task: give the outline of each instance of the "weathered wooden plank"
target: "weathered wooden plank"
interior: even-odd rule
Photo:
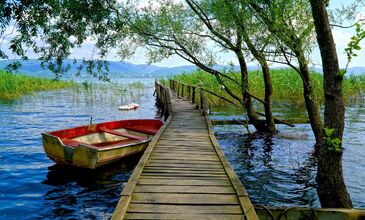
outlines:
[[[179,137],[168,136],[164,136],[159,139],[161,141],[165,140],[177,142],[186,142],[187,140],[187,138],[189,138],[189,142],[201,142],[206,143],[210,141],[208,140],[210,140],[208,136],[192,137],[183,137],[179,136]]]
[[[187,148],[200,149],[202,150],[207,149],[211,150],[215,148],[208,143],[195,143],[195,144],[191,142],[176,142],[170,141],[172,142],[159,142],[158,145],[160,147],[180,148]]]
[[[231,187],[232,186],[229,180],[227,179],[217,179],[213,180],[209,179],[190,179],[186,178],[180,179],[174,178],[176,179],[167,179],[147,178],[140,178],[138,182],[139,185],[160,185],[187,186],[227,186]]]
[[[217,161],[201,160],[189,160],[171,159],[158,159],[154,158],[156,159],[150,159],[149,162],[156,163],[165,164],[169,163],[186,164],[207,164],[207,165],[211,164],[215,165],[219,165],[222,164]]]
[[[154,153],[165,154],[170,152],[173,154],[179,154],[183,155],[187,154],[192,155],[204,155],[213,156],[217,156],[214,151],[210,150],[204,150],[204,151],[197,149],[192,149],[178,148],[180,149],[172,148],[159,148],[155,150]]]
[[[259,219],[254,208],[249,199],[248,196],[240,196],[239,199],[240,204],[244,212],[247,219],[254,220],[259,220]]]
[[[238,205],[212,205],[208,206],[196,205],[170,205],[148,204],[139,204],[131,203],[129,208],[128,211],[132,213],[164,213],[168,214],[169,213],[173,214],[171,213],[179,214],[177,213],[198,214],[196,213],[203,214],[242,214],[242,210],[240,206]]]
[[[113,214],[111,219],[114,220],[124,219],[123,218],[127,211],[128,207],[131,197],[131,196],[127,195],[129,196],[122,196],[120,200],[119,200],[115,210]]]
[[[203,151],[195,150],[177,149],[161,149],[159,148],[154,150],[154,153],[159,154],[159,153],[164,154],[172,153],[174,154],[178,154],[185,155],[183,154],[198,155],[216,155],[214,151]]]
[[[172,159],[186,159],[195,160],[193,159],[202,160],[208,160],[219,161],[219,160],[218,156],[214,155],[207,155],[185,154],[177,154],[169,153],[171,154],[165,153],[159,153],[153,152],[151,155],[151,159],[155,158]]]
[[[166,167],[145,166],[145,171],[171,171],[169,172],[176,171],[189,171],[202,172],[200,171],[207,172],[216,172],[225,173],[223,169],[221,168],[206,168],[188,167],[176,167],[164,166]]]
[[[173,169],[165,168],[159,169],[147,167],[145,167],[143,174],[154,173],[159,174],[163,174],[167,173],[172,174],[216,174],[227,175],[225,171],[221,169],[198,169],[192,168],[186,169]]]
[[[142,177],[148,177],[153,176],[158,178],[163,177],[198,177],[220,177],[224,178],[227,176],[224,174],[206,174],[188,173],[144,173],[143,172]]]
[[[160,219],[162,220],[167,219],[171,219],[175,220],[179,219],[184,219],[205,220],[215,220],[219,219],[240,220],[244,219],[242,214],[224,214],[220,215],[214,214],[180,214],[182,213],[176,214],[167,214],[163,213],[159,214],[143,213],[127,213],[126,218],[127,219]]]
[[[189,186],[173,186],[147,185],[137,185],[135,188],[134,192],[157,193],[190,193],[221,194],[235,194],[235,191],[233,187],[219,186],[193,186],[195,187]]]
[[[149,176],[141,176],[140,179],[161,179],[178,180],[185,180],[189,179],[202,180],[210,180],[208,181],[217,180],[229,180],[227,176],[170,176],[161,176],[151,175]]]
[[[213,147],[211,146],[205,146],[207,147],[201,146],[182,146],[174,145],[170,144],[172,145],[160,145],[159,144],[158,149],[169,150],[175,150],[190,151],[194,151],[205,152],[203,151],[215,152]]]
[[[132,195],[131,202],[136,203],[159,204],[202,204],[206,205],[213,204],[220,204],[224,205],[233,204],[235,205],[239,203],[237,195],[213,194],[180,194],[150,193],[133,193]]]
[[[202,164],[184,163],[186,164],[178,163],[157,163],[149,161],[147,165],[146,163],[146,167],[167,168],[165,167],[174,168],[188,168],[205,169],[223,169],[222,165],[218,164]]]
[[[164,135],[169,136],[171,135],[176,136],[180,135],[186,137],[193,137],[198,136],[198,137],[202,136],[206,136],[209,135],[205,132],[207,131],[201,132],[184,132],[180,130],[173,130],[171,129],[169,130],[165,132],[164,131]]]
[[[167,159],[165,160],[187,160],[204,161],[218,161],[218,157],[216,156],[210,156],[204,155],[198,156],[180,155],[173,155],[169,156],[152,154],[150,158],[153,160],[156,159],[163,160]]]

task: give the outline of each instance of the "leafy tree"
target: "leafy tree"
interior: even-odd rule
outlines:
[[[115,15],[109,8],[109,4],[116,4],[116,0],[102,1],[92,1],[70,0],[61,1],[49,0],[22,0],[20,1],[11,0],[0,2],[0,34],[3,40],[10,34],[15,35],[11,40],[10,45],[11,52],[20,58],[28,60],[28,53],[33,52],[39,55],[43,66],[55,72],[57,77],[70,68],[70,64],[65,64],[64,60],[70,55],[70,51],[74,48],[80,47],[86,40],[92,39],[96,41],[96,52],[100,60],[97,62],[91,62],[92,59],[85,59],[80,68],[86,67],[87,71],[97,76],[94,70],[99,70],[99,78],[105,78],[107,70],[106,64],[103,60],[110,48],[115,47],[116,39],[111,37],[109,33],[113,30],[117,30],[120,25]],[[10,56],[0,46],[0,59],[6,59]],[[19,63],[15,63],[13,67],[19,67]]]
[[[249,1],[250,8],[254,11],[257,18],[261,20],[266,27],[275,38],[276,42],[273,46],[273,51],[269,52],[274,55],[272,61],[286,64],[293,68],[300,76],[303,82],[304,94],[303,92],[307,111],[311,126],[316,139],[316,152],[318,152],[319,147],[323,140],[323,124],[321,120],[319,108],[317,101],[316,101],[308,66],[309,60],[308,56],[314,44],[313,40],[314,28],[309,2],[305,0],[271,0],[267,1]]]
[[[317,35],[317,39],[321,54],[323,67],[325,103],[324,116],[325,137],[320,150],[318,160],[318,168],[316,180],[318,184],[317,190],[321,203],[322,207],[347,208],[352,208],[352,203],[346,188],[343,177],[342,164],[342,139],[344,127],[344,115],[345,111],[343,97],[343,74],[340,72],[335,44],[333,38],[325,3],[319,0],[310,0],[315,27]]]
[[[127,2],[119,13],[127,25],[130,36],[137,45],[147,47],[149,57],[151,61],[158,61],[174,54],[178,55],[184,59],[194,64],[203,70],[215,76],[217,80],[231,97],[242,105],[246,110],[248,117],[258,131],[268,131],[275,132],[275,127],[272,116],[271,109],[267,112],[266,117],[270,123],[266,123],[259,120],[253,107],[251,95],[248,86],[248,74],[244,51],[245,47],[242,29],[242,25],[237,25],[237,22],[230,22],[228,18],[229,14],[224,12],[228,10],[226,1],[200,1],[186,0],[186,4],[169,1],[158,1],[160,7],[154,7],[153,4],[142,8]],[[233,77],[228,73],[213,68],[219,58],[217,55],[217,50],[229,51],[236,55],[240,67],[241,79],[237,79]],[[238,88],[241,94],[234,94],[234,87]]]

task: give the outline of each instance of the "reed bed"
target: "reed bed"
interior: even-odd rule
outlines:
[[[290,69],[273,69],[271,71],[273,90],[273,99],[274,105],[290,105],[303,106],[305,103],[303,95],[303,85],[299,74]],[[233,100],[223,90],[221,86],[213,76],[203,71],[199,70],[191,73],[185,73],[172,77],[172,79],[183,82],[189,85],[193,85],[201,87],[214,92],[231,100]],[[345,77],[343,86],[344,90],[344,96],[345,102],[349,103],[351,101],[364,98],[365,86],[365,75],[349,75]],[[263,76],[261,71],[251,71],[249,74],[249,89],[252,94],[262,99],[264,99],[265,90],[263,80]],[[319,103],[323,103],[324,99],[323,90],[323,77],[321,73],[312,72],[311,75],[313,90],[314,88],[315,98]],[[240,90],[240,86],[225,78],[225,82],[237,96],[242,97]],[[222,101],[215,97],[209,96],[209,103],[215,105],[221,105]],[[240,82],[240,77],[239,73],[226,73],[231,77],[236,79]]]
[[[72,100],[76,103],[80,102],[93,103],[97,103],[100,105],[108,105],[112,106],[128,104],[131,102],[140,102],[141,98],[145,96],[147,91],[149,87],[139,81],[129,83],[125,83],[115,82],[84,82],[80,84],[81,86],[76,87],[69,91],[69,95]]]
[[[21,97],[22,95],[26,95],[36,91],[49,90],[57,89],[68,88],[72,87],[76,85],[76,83],[69,81],[58,81],[50,79],[38,77],[33,77],[20,74],[12,74],[2,70],[0,70],[0,100],[12,100]]]

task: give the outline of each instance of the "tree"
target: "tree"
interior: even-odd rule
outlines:
[[[265,96],[263,104],[264,104],[267,128],[271,133],[275,133],[276,129],[273,115],[272,114],[272,96],[273,90],[272,86],[270,70],[269,65],[263,52],[268,44],[270,36],[263,33],[263,29],[259,22],[255,18],[253,14],[247,9],[247,4],[241,1],[228,0],[224,0],[223,4],[219,1],[214,1],[220,3],[217,7],[219,12],[225,15],[223,20],[227,21],[231,21],[229,25],[236,25],[242,34],[242,37],[248,49],[256,60],[259,62],[263,74],[265,89]],[[229,10],[222,10],[223,7]]]
[[[342,168],[342,138],[344,123],[344,108],[342,90],[343,73],[339,69],[335,45],[333,39],[326,9],[326,3],[321,0],[310,0],[310,2],[298,0],[285,1],[277,0],[250,3],[250,6],[257,12],[257,16],[266,24],[268,29],[278,40],[277,44],[282,53],[287,64],[294,67],[303,79],[304,95],[307,109],[312,128],[316,138],[316,154],[318,155],[317,190],[321,203],[322,207],[352,207],[351,201],[344,182]],[[305,55],[307,44],[311,44],[312,32],[314,25],[316,30],[318,44],[320,48],[322,59],[324,75],[324,86],[325,102],[324,123],[321,121],[318,106],[314,99],[308,67],[308,62]],[[299,68],[292,64],[287,55],[295,57]]]
[[[143,8],[130,4],[126,4],[120,13],[128,27],[128,31],[133,37],[133,42],[137,42],[137,44],[148,48],[151,61],[158,61],[174,54],[178,55],[184,59],[194,64],[203,70],[215,76],[217,80],[231,97],[242,105],[245,109],[249,119],[258,131],[275,132],[275,125],[272,118],[271,107],[266,115],[266,121],[259,120],[253,105],[248,83],[248,74],[245,56],[244,55],[244,39],[242,31],[242,26],[228,21],[227,16],[222,16],[223,11],[227,12],[227,5],[222,1],[202,1],[186,0],[186,4],[178,3],[174,3],[170,1],[158,1],[160,7],[154,7],[153,4]],[[214,69],[214,65],[217,61],[218,57],[216,56],[217,48],[221,50],[228,51],[236,55],[240,67],[241,79],[237,80],[228,73]],[[238,88],[241,94],[234,94],[234,87]],[[271,106],[271,102],[267,102],[267,106]],[[207,46],[208,43],[215,46]]]
[[[325,137],[319,152],[318,163],[318,168],[316,180],[318,184],[317,190],[321,203],[322,207],[329,208],[352,208],[352,203],[346,188],[343,177],[342,164],[342,139],[344,127],[344,116],[345,108],[344,108],[342,83],[343,81],[343,75],[340,71],[338,61],[336,50],[329,21],[325,2],[318,0],[310,0],[315,27],[317,35],[317,39],[321,54],[322,60],[324,79],[325,108],[324,111],[324,129]]]
[[[42,65],[50,69],[59,77],[70,68],[70,64],[65,65],[64,60],[69,56],[72,49],[78,47],[87,40],[95,39],[96,44],[95,53],[98,53],[99,62],[91,62],[92,59],[85,59],[80,69],[84,67],[91,73],[104,79],[108,70],[103,59],[111,47],[115,46],[116,38],[109,38],[110,30],[117,30],[119,25],[118,21],[112,11],[109,10],[109,4],[115,4],[116,0],[100,1],[89,1],[67,0],[63,1],[49,0],[35,0],[33,1],[1,1],[0,6],[0,34],[2,38],[1,44],[8,35],[16,35],[11,39],[10,46],[10,51],[18,57],[27,60],[29,52],[33,52],[39,55]],[[0,59],[8,59],[9,55],[5,50],[0,47]],[[12,67],[19,67],[19,63],[15,63]],[[99,70],[100,75],[96,75],[95,70]]]
[[[293,0],[289,1],[285,0],[272,0],[270,1],[259,1],[259,4],[255,1],[249,1],[249,5],[252,10],[256,12],[255,14],[263,23],[270,32],[276,39],[275,45],[273,45],[274,51],[273,53],[282,57],[284,61],[279,61],[274,57],[273,61],[286,64],[293,68],[300,76],[303,82],[305,104],[312,129],[316,139],[316,143],[315,148],[317,153],[323,138],[323,126],[320,115],[318,103],[317,103],[313,89],[308,66],[308,60],[307,55],[310,51],[312,44],[313,24],[310,12],[309,1]],[[293,56],[296,62],[291,61]]]

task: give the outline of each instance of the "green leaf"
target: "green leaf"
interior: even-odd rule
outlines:
[[[344,69],[340,69],[339,72],[340,75],[345,75],[347,71]]]

